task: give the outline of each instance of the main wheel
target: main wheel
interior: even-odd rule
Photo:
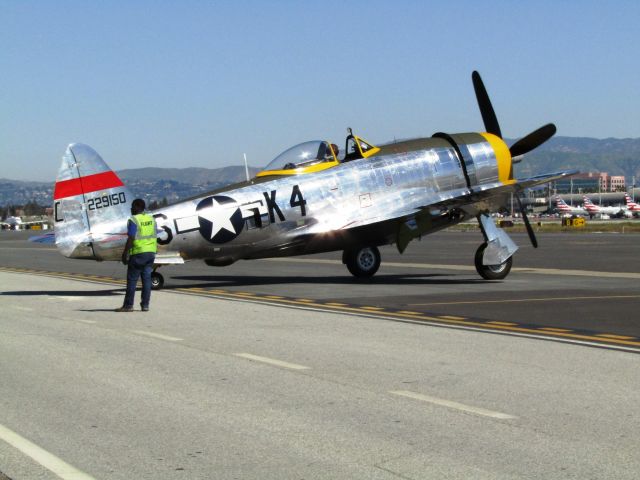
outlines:
[[[503,263],[495,265],[483,265],[483,258],[486,247],[487,249],[487,244],[485,241],[477,250],[475,256],[475,266],[478,273],[481,277],[487,280],[500,280],[505,278],[509,273],[511,269],[513,261],[512,257],[510,257]]]
[[[151,286],[152,290],[158,290],[162,288],[164,284],[164,277],[159,273],[155,271],[151,273]]]
[[[349,250],[345,250],[343,254],[343,263],[345,263],[350,273],[357,277],[370,277],[374,275],[379,268],[381,260],[381,256],[377,247],[373,246],[368,246]]]

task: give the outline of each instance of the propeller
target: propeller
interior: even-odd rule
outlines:
[[[502,138],[500,127],[494,110],[483,82],[478,71],[472,72],[472,80],[480,112],[482,116],[486,131]],[[509,148],[512,158],[520,156],[536,148],[547,141],[555,134],[557,130],[554,124],[549,123],[528,134],[519,140]]]
[[[519,195],[516,193],[516,197],[519,208],[528,234],[530,240],[534,248],[538,248],[538,243],[535,234],[527,216],[526,211],[521,202]]]
[[[553,123],[549,123],[530,133],[513,144],[509,149],[511,153],[512,157],[520,156],[536,148],[547,141],[556,133],[557,129]]]
[[[472,76],[472,80],[479,108],[482,116],[486,131],[502,138],[500,127],[494,110],[483,82],[478,71],[473,71]]]
[[[472,72],[472,80],[478,104],[485,128],[487,132],[502,138],[500,127],[494,110],[483,82],[478,71]],[[519,162],[522,158],[515,158],[523,155],[536,148],[547,141],[555,134],[557,130],[554,124],[549,123],[528,134],[516,142],[509,148],[513,163]],[[528,219],[526,212],[518,195],[516,194],[517,202],[529,237],[534,248],[538,247],[537,239]]]

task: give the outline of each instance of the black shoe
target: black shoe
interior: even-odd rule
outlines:
[[[145,312],[149,311],[149,307],[147,306],[142,306],[141,304],[141,311]]]
[[[123,304],[123,306],[114,310],[116,312],[133,312],[133,307],[129,306],[124,306]]]

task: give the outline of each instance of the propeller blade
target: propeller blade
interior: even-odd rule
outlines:
[[[518,141],[510,147],[511,156],[516,157],[524,154],[536,148],[547,141],[555,134],[557,130],[554,124],[550,123],[530,133]]]
[[[517,202],[529,237],[532,244],[534,248],[538,248],[538,243],[535,234],[531,225],[529,221],[525,210],[520,199],[519,195],[515,194]]]
[[[472,80],[480,112],[482,116],[486,131],[499,137],[502,138],[500,127],[494,110],[483,82],[478,71],[473,71],[472,76]]]

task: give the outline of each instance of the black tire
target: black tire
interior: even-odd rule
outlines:
[[[502,280],[508,275],[511,269],[513,261],[513,257],[509,257],[506,261],[498,265],[483,265],[482,260],[483,260],[484,252],[488,244],[485,241],[477,250],[475,256],[475,267],[479,275],[486,280]]]
[[[151,276],[151,280],[152,290],[159,290],[163,287],[164,283],[164,279],[163,275],[157,272],[152,272]]]
[[[362,278],[371,277],[378,271],[381,261],[381,256],[378,248],[374,246],[367,246],[344,251],[343,256],[343,263],[345,263],[350,273],[356,277]]]

